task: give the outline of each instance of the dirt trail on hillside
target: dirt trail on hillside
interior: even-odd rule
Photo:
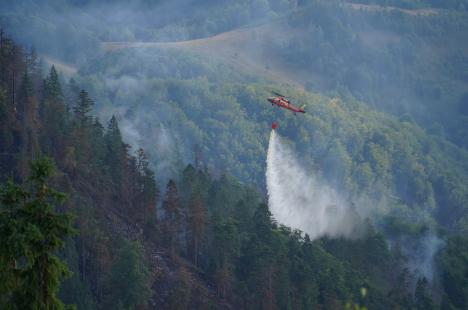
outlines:
[[[384,6],[372,4],[350,3],[345,3],[344,6],[357,10],[360,10],[372,12],[398,12],[414,16],[426,16],[438,14],[439,10],[431,8],[415,9],[404,9],[396,7],[388,6]]]
[[[297,29],[290,28],[285,20],[278,19],[261,25],[241,28],[205,38],[176,42],[103,42],[102,47],[105,52],[110,52],[123,49],[134,48],[144,48],[177,49],[191,52],[232,66],[240,71],[283,84],[287,84],[303,90],[307,83],[313,83],[316,88],[328,88],[327,82],[317,74],[295,66],[286,57],[285,49],[291,48],[287,43],[291,37],[304,35]],[[392,7],[384,7],[372,5],[348,3],[343,5],[353,10],[378,11],[397,11],[412,15],[426,15],[437,14],[436,10],[431,9],[409,10]],[[399,37],[394,34],[376,31],[359,34],[364,43],[371,47],[398,41]],[[276,51],[283,50],[282,56]]]
[[[292,85],[304,90],[304,84],[305,76],[299,73],[281,56],[272,52],[285,44],[287,38],[293,31],[287,26],[282,23],[269,23],[260,26],[248,28],[243,28],[223,33],[207,38],[176,42],[104,42],[102,45],[104,51],[111,52],[117,50],[131,48],[153,48],[185,50],[232,66],[245,73],[263,77],[284,84]]]

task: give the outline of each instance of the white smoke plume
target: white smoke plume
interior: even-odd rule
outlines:
[[[409,239],[404,241],[402,250],[407,259],[407,265],[410,271],[418,277],[425,277],[431,284],[436,276],[434,256],[444,246],[445,242],[432,232],[429,232],[417,239]],[[414,279],[415,282],[418,279]]]
[[[275,218],[281,223],[302,231],[308,234],[311,240],[325,236],[354,238],[358,237],[359,220],[357,214],[340,196],[335,190],[321,183],[312,175],[307,174],[301,166],[292,150],[282,142],[273,129],[270,136],[267,160],[267,166],[266,177],[269,208]]]

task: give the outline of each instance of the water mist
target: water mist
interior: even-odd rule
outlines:
[[[282,142],[280,138],[273,129],[270,136],[267,158],[266,180],[268,195],[268,202],[270,210],[278,222],[307,233],[312,241],[323,236],[336,237],[357,237],[358,215],[340,196],[335,190],[319,182],[314,176],[307,173],[299,163],[294,153],[287,145]]]

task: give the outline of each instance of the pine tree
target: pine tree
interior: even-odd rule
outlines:
[[[0,150],[0,176],[5,176],[11,173],[11,167],[14,167],[14,163],[15,159],[11,151],[14,140],[14,136],[12,130],[14,126],[15,119],[14,114],[8,103],[7,99],[7,95],[5,91],[0,87]],[[1,181],[2,177],[0,177]]]
[[[61,100],[63,100],[63,96],[61,84],[60,83],[58,74],[55,68],[55,66],[52,66],[49,73],[48,77],[47,77],[44,82],[45,90],[44,88],[46,98],[51,98]]]
[[[188,205],[189,201],[192,196],[194,188],[197,186],[197,172],[192,165],[188,164],[185,168],[182,173],[182,178],[180,188],[181,186],[181,200],[184,205]]]
[[[217,221],[213,220],[212,243],[212,247],[210,250],[211,257],[214,265],[214,273],[213,277],[216,284],[218,296],[230,299],[232,294],[235,282],[235,264],[240,254],[240,235],[236,223],[231,219],[224,221]]]
[[[93,102],[86,91],[82,90],[79,95],[78,101],[73,108],[74,115],[72,128],[73,146],[73,153],[75,154],[78,170],[83,175],[87,177],[91,174],[93,169],[90,165],[92,156],[91,152],[93,135],[92,127],[93,127],[92,121],[93,119],[90,112],[94,103]]]
[[[199,258],[201,245],[207,221],[207,211],[205,207],[199,190],[196,190],[193,194],[190,200],[189,204],[188,217],[189,243],[190,248],[189,251],[191,254],[193,263],[198,267],[198,260]]]
[[[427,280],[424,276],[424,278],[418,280],[416,285],[415,292],[415,305],[416,309],[421,310],[429,310],[436,309],[436,307],[430,295],[429,289],[429,285]]]
[[[253,219],[252,235],[243,249],[241,260],[241,272],[246,278],[248,287],[251,294],[247,296],[256,308],[267,309],[273,309],[276,303],[275,296],[275,274],[277,270],[276,263],[279,253],[275,251],[277,247],[273,232],[273,221],[272,216],[266,204],[260,204],[255,213]]]
[[[36,112],[37,108],[37,103],[30,78],[26,71],[23,76],[20,88],[18,94],[17,125],[15,128],[17,132],[16,135],[19,139],[17,142],[18,150],[18,173],[21,179],[25,178],[27,174],[28,168],[27,166],[30,160],[33,160],[38,152],[38,139],[37,134],[38,128]]]
[[[142,245],[138,242],[122,241],[121,247],[117,251],[116,259],[111,269],[110,275],[108,280],[109,294],[106,308],[111,309],[117,304],[122,303],[124,309],[133,309],[141,307],[145,305],[151,295],[151,290],[149,280],[150,273],[145,263],[143,249]]]
[[[31,99],[35,97],[33,88],[31,80],[29,75],[26,71],[23,75],[21,83],[20,90],[18,95],[17,116],[20,120],[26,123],[35,123],[35,112],[37,109],[35,102],[31,102]]]
[[[210,194],[209,204],[214,206],[213,213],[220,217],[225,218],[229,216],[234,213],[235,208],[240,199],[239,195],[242,191],[240,183],[231,176],[227,175],[222,175],[220,179],[215,182],[214,183],[211,189]]]
[[[53,204],[58,204],[63,202],[65,198],[64,194],[56,191],[48,186],[47,180],[53,173],[53,166],[51,160],[45,158],[41,158],[32,163],[30,179],[32,190],[28,191],[10,181],[0,190],[0,272],[2,280],[0,284],[0,303],[3,309],[64,309],[64,305],[56,296],[61,280],[69,274],[67,266],[56,256],[56,252],[63,247],[65,237],[73,233],[70,216],[65,214],[56,214]]]
[[[88,127],[91,123],[93,118],[89,115],[91,111],[94,104],[94,103],[87,92],[85,90],[81,90],[78,97],[79,97],[78,100],[77,104],[73,109],[76,121],[77,121],[79,126],[82,128]]]
[[[146,221],[157,221],[156,204],[159,198],[159,191],[156,183],[155,176],[154,172],[150,168],[148,158],[141,147],[137,152],[137,167],[139,176],[138,181],[138,210],[142,217],[140,220],[141,222]]]
[[[44,95],[41,103],[40,112],[42,128],[41,133],[42,148],[46,153],[55,158],[61,163],[64,157],[64,152],[67,147],[68,123],[68,117],[61,86],[57,72],[54,66],[52,66],[48,75],[43,84]]]
[[[104,126],[100,122],[97,116],[94,120],[90,129],[90,146],[93,151],[93,155],[91,158],[90,164],[92,164],[96,170],[102,170],[104,163],[106,159],[106,146],[104,142],[104,138],[105,132]]]
[[[176,184],[173,180],[170,180],[167,185],[165,198],[162,205],[165,214],[163,226],[164,225],[165,242],[167,246],[172,257],[176,257],[176,255],[179,249],[179,234],[181,230],[181,224],[182,216],[180,204],[179,196]]]
[[[40,63],[38,55],[35,48],[33,47],[32,46],[26,60],[28,69],[27,71],[31,78],[33,86],[35,89],[39,89],[42,80]]]
[[[113,184],[114,182],[115,197],[124,202],[130,203],[131,199],[129,192],[133,184],[129,184],[126,187],[126,177],[128,176],[128,172],[129,158],[127,150],[129,146],[123,143],[122,137],[116,117],[112,116],[110,120],[104,137],[106,145],[106,163],[110,169],[109,171]]]

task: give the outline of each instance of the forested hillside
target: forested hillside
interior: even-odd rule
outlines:
[[[50,183],[67,194],[66,202],[55,206],[56,212],[73,214],[77,236],[66,239],[59,256],[66,261],[74,275],[63,284],[59,295],[65,303],[77,305],[79,309],[149,307],[173,309],[198,308],[290,308],[341,307],[355,303],[373,308],[383,304],[390,308],[410,302],[419,305],[431,303],[427,281],[419,280],[415,297],[411,287],[394,286],[396,273],[387,270],[392,265],[406,278],[411,276],[403,271],[403,259],[397,250],[390,251],[383,238],[369,224],[366,239],[352,242],[323,240],[311,242],[307,236],[276,223],[256,192],[226,175],[214,179],[204,168],[188,166],[182,171],[178,182],[169,181],[164,192],[160,196],[154,175],[142,150],[132,155],[129,146],[123,143],[116,118],[112,116],[105,129],[92,114],[93,101],[84,90],[79,91],[75,84],[61,84],[53,67],[43,81],[36,69],[36,59],[5,37],[1,46],[2,80],[1,114],[2,120],[2,179],[11,178],[22,184],[31,172],[28,163],[45,154],[55,160],[57,170]],[[21,214],[22,206],[17,206],[20,213],[6,213],[11,204],[7,198],[8,186],[2,189],[1,239],[7,243],[27,235],[28,231],[12,233],[8,228],[11,220]],[[13,298],[24,286],[1,287],[0,300],[4,305],[16,309]],[[21,273],[15,276],[13,271],[30,270],[30,265],[24,265],[2,269],[2,274],[22,279]],[[9,259],[21,259],[25,254],[18,249]],[[370,261],[377,257],[379,263],[369,270]],[[365,245],[366,251],[350,250]],[[39,229],[41,223],[30,224]],[[7,258],[2,251],[2,260]],[[343,245],[350,245],[347,251]]]
[[[465,11],[445,10],[437,6],[430,10],[410,11],[387,10],[383,7],[365,7],[353,4],[340,6],[319,1],[293,13],[287,23],[294,28],[296,35],[283,39],[279,42],[280,54],[298,67],[314,73],[309,75],[309,89],[335,90],[342,95],[350,94],[378,109],[394,114],[401,118],[412,119],[431,133],[448,139],[466,148],[466,95],[468,90],[467,69],[468,62],[465,35],[468,28],[468,19]],[[386,5],[396,5],[398,1],[374,1]]]
[[[265,108],[271,86],[255,79],[238,75],[227,67],[208,63],[197,57],[181,53],[172,54],[162,50],[124,51],[109,55],[81,71],[83,82],[99,98],[101,114],[120,113],[126,126],[125,131],[136,144],[150,147],[155,154],[152,159],[162,155],[150,146],[157,144],[164,131],[173,141],[171,163],[194,160],[194,150],[199,146],[199,154],[210,168],[229,171],[243,180],[261,185],[264,181],[264,157],[270,120],[280,119],[281,130],[303,157],[303,161],[330,183],[347,193],[351,199],[367,193],[376,198],[374,209],[378,207],[380,198],[385,199],[381,212],[385,213],[391,210],[387,195],[399,197],[392,203],[409,210],[418,221],[431,216],[448,228],[455,229],[465,221],[466,210],[467,154],[465,150],[426,132],[411,121],[399,120],[368,109],[365,105],[349,97],[341,99],[297,92],[289,88],[283,89],[290,95],[308,103],[308,113],[300,118],[286,112]],[[144,67],[144,63],[156,63],[154,67]],[[413,211],[420,212],[426,216],[416,216]],[[153,132],[149,136],[143,132]]]
[[[468,153],[467,149],[468,111],[467,51],[468,3],[464,0],[443,1],[429,0],[322,1],[318,0],[172,1],[37,0],[0,2],[0,166],[0,279],[0,309],[25,309],[46,302],[74,305],[79,309],[463,309],[468,308]],[[279,125],[276,132],[297,157],[297,163],[305,172],[337,192],[351,209],[362,237],[314,239],[277,221],[268,206],[265,180],[268,137],[272,121]],[[306,114],[297,115],[270,105],[266,100],[274,91],[284,93],[299,105],[306,104]],[[43,277],[38,270],[53,270],[46,299],[28,279]],[[62,223],[47,240],[47,223],[40,220],[43,207],[52,223]],[[47,256],[55,262],[46,269],[34,267],[39,258]]]
[[[253,64],[257,72],[264,70],[263,75],[285,76],[290,80],[310,90],[354,97],[373,107],[405,119],[412,119],[431,133],[440,136],[466,148],[467,135],[466,128],[468,88],[466,75],[468,62],[466,55],[467,4],[465,0],[443,1],[395,1],[379,0],[373,1],[315,0],[293,1],[280,0],[220,1],[141,1],[117,1],[111,5],[104,1],[37,0],[32,2],[16,1],[4,4],[0,18],[1,24],[24,44],[33,45],[47,56],[80,65],[86,64],[98,54],[102,43],[115,42],[126,43],[179,42],[211,36],[241,29],[253,38],[247,47],[241,38],[226,42],[222,40],[207,51],[210,58],[223,53],[222,60],[248,70]],[[243,57],[252,53],[258,55],[251,63],[243,64]],[[41,35],[54,39],[49,41],[40,39]],[[232,46],[225,51],[222,45],[227,43]]]

